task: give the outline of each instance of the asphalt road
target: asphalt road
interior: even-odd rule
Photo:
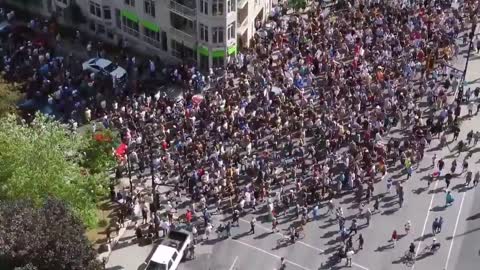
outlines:
[[[359,219],[360,228],[358,233],[363,235],[365,242],[363,250],[357,251],[353,258],[352,269],[375,270],[415,269],[422,270],[438,269],[447,270],[477,270],[480,260],[480,188],[464,188],[465,174],[461,174],[461,164],[467,152],[458,155],[455,149],[457,142],[452,142],[442,149],[437,148],[439,141],[435,138],[425,154],[423,161],[415,168],[412,178],[404,182],[405,200],[403,207],[399,207],[397,198],[394,193],[388,193],[385,183],[376,183],[374,194],[382,194],[379,212],[373,215],[369,226],[364,225],[365,219]],[[196,248],[196,259],[183,262],[180,266],[179,270],[268,270],[279,269],[281,256],[287,260],[287,269],[297,270],[340,269],[344,267],[345,261],[335,265],[328,264],[328,258],[336,251],[338,244],[338,226],[330,216],[325,215],[326,209],[322,208],[321,220],[309,222],[305,227],[305,237],[294,244],[279,247],[276,242],[295,220],[294,214],[279,218],[280,233],[271,233],[271,223],[263,222],[266,211],[259,207],[258,211],[252,211],[243,217],[239,227],[232,227],[232,239],[217,239],[215,234]],[[142,247],[130,242],[128,236],[124,236],[126,243],[113,251],[106,269],[124,269],[131,270],[144,269],[145,265],[152,253],[152,245]],[[457,159],[459,165],[450,188],[455,199],[453,205],[445,208],[445,181],[439,180],[427,187],[426,177],[433,172],[432,157],[435,154],[445,160],[445,169],[449,170],[453,159]],[[466,79],[468,87],[474,88],[480,85],[480,56],[472,54]],[[480,130],[480,116],[467,117],[467,106],[463,105],[460,139],[464,139],[470,130]],[[442,232],[435,236],[441,247],[434,255],[423,251],[432,241],[432,223],[435,217],[444,217]],[[346,195],[336,202],[342,205],[347,218],[346,227],[350,226],[358,211],[353,203],[353,195]],[[480,145],[468,148],[470,169],[474,172],[480,169]],[[417,247],[417,260],[413,266],[406,266],[402,258],[412,241]],[[464,46],[463,54],[452,65],[462,71],[464,67],[466,50]],[[248,234],[250,227],[248,223],[254,215],[258,220],[255,234]],[[404,172],[397,169],[390,172],[395,180],[405,180],[406,176]],[[394,247],[389,240],[394,229],[400,233],[400,239]],[[404,230],[404,225],[409,219],[413,226],[407,235]],[[215,223],[224,222],[228,216],[214,216]],[[402,136],[401,131],[392,131],[393,136]],[[358,247],[358,242],[354,242],[354,247]],[[373,208],[373,201],[368,207]]]

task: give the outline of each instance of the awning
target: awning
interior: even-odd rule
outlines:
[[[209,54],[209,49],[203,46],[198,46],[197,51],[198,51],[200,55],[207,56],[208,58]]]
[[[141,23],[145,28],[150,30],[154,32],[159,32],[160,30],[160,28],[155,24],[151,22],[147,21],[141,21]]]
[[[137,22],[138,24],[139,20],[139,19],[137,15],[127,10],[122,10],[121,13],[122,16],[130,20],[130,21]]]
[[[223,50],[217,50],[212,52],[212,57],[214,58],[218,58],[225,57],[225,51]]]

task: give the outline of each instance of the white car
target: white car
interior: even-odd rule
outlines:
[[[109,75],[115,78],[119,81],[124,81],[126,78],[127,73],[125,69],[116,65],[109,60],[102,58],[93,58],[83,63],[82,66],[83,70],[87,70],[95,73],[99,73],[105,76]]]

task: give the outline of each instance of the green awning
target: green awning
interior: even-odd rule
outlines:
[[[122,10],[121,13],[122,16],[130,20],[130,21],[137,22],[138,24],[139,20],[139,19],[137,15],[127,10]]]
[[[217,50],[212,52],[212,57],[215,58],[220,58],[225,57],[225,51],[223,50]]]
[[[155,24],[151,22],[147,21],[141,21],[141,24],[146,28],[154,32],[159,32],[160,30],[160,28]]]
[[[237,46],[235,45],[233,45],[227,49],[228,56],[229,55],[236,54],[237,50]]]
[[[198,46],[197,50],[200,55],[207,56],[208,58],[209,54],[209,49],[205,47],[201,46]]]

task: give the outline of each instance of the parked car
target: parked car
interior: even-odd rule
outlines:
[[[125,81],[126,79],[127,73],[125,69],[112,63],[110,60],[102,58],[92,58],[83,63],[82,66],[83,70],[89,71],[98,74],[105,76],[110,76],[115,78],[119,81]]]
[[[185,253],[187,248],[191,242],[191,237],[189,233],[185,231],[170,231],[167,238],[156,249],[147,265],[146,270],[176,270],[182,259]]]

